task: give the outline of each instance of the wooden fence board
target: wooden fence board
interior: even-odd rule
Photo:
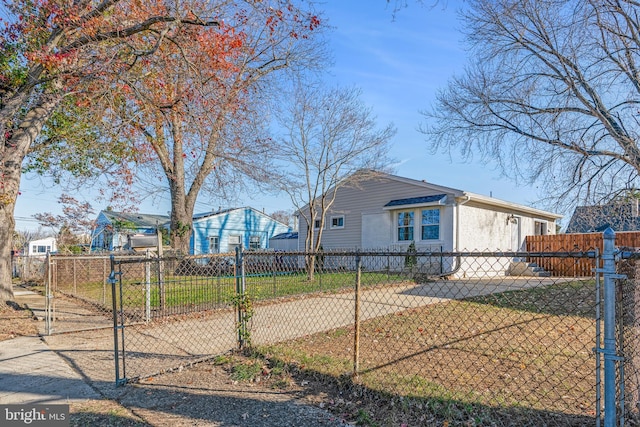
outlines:
[[[601,253],[603,249],[603,233],[583,233],[581,234],[563,234],[530,236],[526,236],[526,252],[584,252],[598,249]],[[547,258],[531,257],[528,261],[536,263],[554,276],[561,277],[582,277],[591,276],[595,267],[595,259],[583,257],[569,258]],[[618,232],[616,236],[616,248],[640,248],[640,232]]]

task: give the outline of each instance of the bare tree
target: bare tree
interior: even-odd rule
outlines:
[[[497,162],[504,174],[518,181],[541,182],[550,202],[567,207],[581,200],[600,201],[638,187],[640,123],[638,113],[640,102],[640,82],[638,49],[640,45],[640,10],[635,2],[626,0],[580,1],[530,0],[471,0],[463,16],[473,61],[461,75],[452,78],[447,88],[439,93],[432,109],[425,113],[427,120],[422,129],[432,142],[433,150],[458,151],[467,159],[477,154]]]
[[[72,246],[82,243],[90,243],[91,239],[91,233],[95,224],[95,213],[90,203],[86,202],[81,202],[67,194],[62,194],[59,198],[58,203],[62,205],[62,215],[58,215],[50,213],[38,213],[33,216],[42,226],[50,228],[57,234],[58,242],[58,247],[60,251],[65,250]]]
[[[292,211],[284,210],[278,210],[270,214],[272,218],[288,226],[293,229],[295,228],[295,216]]]
[[[305,230],[305,250],[315,252],[320,249],[326,213],[333,205],[337,191],[344,185],[357,185],[358,178],[368,174],[363,171],[381,170],[390,163],[387,155],[391,138],[395,133],[395,128],[391,124],[379,129],[371,110],[360,99],[361,91],[356,88],[329,88],[307,84],[300,84],[293,89],[291,102],[278,116],[280,124],[285,131],[280,144],[283,156],[288,165],[289,181],[282,188],[290,197],[299,214],[300,230]],[[309,276],[313,280],[313,268],[308,268]],[[308,261],[308,267],[315,265],[312,259]]]

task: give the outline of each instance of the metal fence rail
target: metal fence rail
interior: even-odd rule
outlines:
[[[293,253],[282,252],[246,252],[236,257],[229,255],[181,259],[113,260],[112,280],[114,293],[118,380],[122,382],[181,367],[238,348],[239,342],[287,363],[297,364],[321,377],[336,378],[346,374],[355,375],[360,386],[417,400],[423,407],[440,406],[458,420],[479,419],[490,423],[496,415],[529,421],[529,425],[594,425],[600,409],[594,350],[599,309],[597,285],[594,277],[505,276],[514,253],[464,252],[455,253],[353,252]],[[594,253],[554,254],[554,259],[594,256]]]

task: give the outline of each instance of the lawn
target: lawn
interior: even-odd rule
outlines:
[[[225,307],[230,306],[239,286],[234,276],[165,275],[160,287],[157,276],[153,276],[147,286],[144,280],[122,277],[122,299],[125,310],[145,309],[148,303],[151,310],[159,310],[164,307],[166,312],[177,313]],[[312,282],[304,272],[254,274],[245,276],[245,284],[246,294],[254,301],[259,301],[297,296],[319,292],[337,292],[355,288],[356,273],[347,271],[316,273]],[[103,305],[107,308],[111,307],[110,286],[106,286],[107,298],[105,298],[105,284],[101,282],[88,282],[78,287],[78,293],[83,298]],[[383,272],[372,272],[368,271],[361,274],[361,282],[365,288],[406,282],[405,276]]]
[[[337,387],[343,396],[353,395],[351,406],[345,404],[341,410],[351,411],[353,420],[364,415],[375,425],[401,425],[404,418],[407,425],[422,425],[425,412],[436,415],[442,425],[582,425],[595,422],[595,359],[592,349],[596,343],[594,318],[595,294],[593,281],[577,281],[536,288],[450,301],[383,316],[363,322],[360,329],[358,374],[353,378],[355,328],[351,327],[337,329],[258,349],[259,354],[294,367],[308,377]]]

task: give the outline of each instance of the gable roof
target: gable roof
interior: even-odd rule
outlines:
[[[168,222],[170,218],[164,215],[133,213],[119,212],[107,210],[101,212],[111,223],[119,221],[129,223],[133,225],[137,228],[149,228],[164,224]]]
[[[254,208],[246,206],[246,207],[233,208],[221,209],[217,211],[200,213],[198,214],[194,214],[193,218],[194,222],[202,219],[214,217],[220,215],[227,214],[235,211],[239,211],[250,210],[261,216],[266,217],[286,227],[288,227],[287,225],[277,220],[269,215]]]
[[[194,214],[193,219],[194,220],[210,217],[219,215],[231,212],[237,210],[244,209],[246,208],[229,208],[225,209],[220,209],[217,211]]]
[[[346,181],[359,174],[370,174],[372,180],[383,178],[415,186],[424,188],[433,192],[442,193],[446,196],[449,195],[455,200],[461,203],[472,201],[493,207],[524,213],[541,218],[556,220],[562,218],[563,215],[491,197],[473,193],[454,188],[428,182],[425,180],[417,180],[377,171],[363,170],[355,173],[349,177],[345,178]],[[399,203],[394,206],[403,206],[409,199],[390,200],[385,206],[388,210],[392,208],[391,202]],[[427,202],[415,202],[410,204],[432,203],[435,201]],[[331,188],[328,193],[332,192],[334,188]],[[421,197],[411,198],[414,199],[421,199]],[[304,206],[307,210],[309,205]]]
[[[576,207],[567,227],[566,233],[578,233],[601,232],[610,227],[615,231],[640,231],[640,218],[638,214],[638,208],[632,203],[611,203],[606,205],[580,206]]]

